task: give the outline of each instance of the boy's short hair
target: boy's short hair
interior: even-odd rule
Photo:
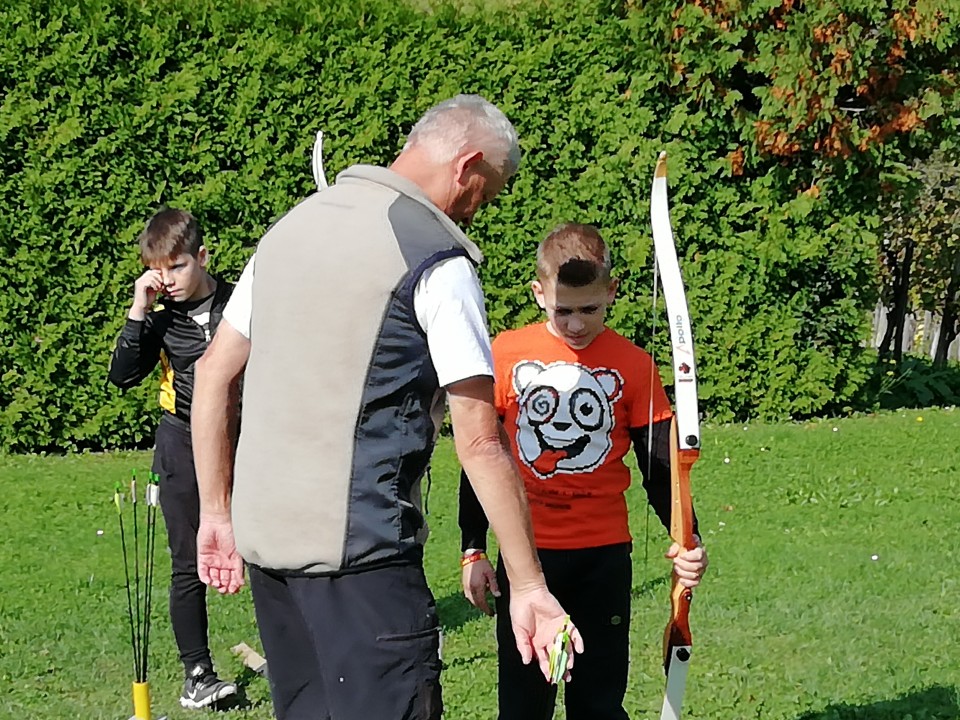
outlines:
[[[195,218],[187,211],[174,208],[165,208],[154,214],[147,223],[146,227],[139,237],[140,254],[142,263],[148,266],[154,263],[172,259],[184,253],[197,257],[202,246],[202,232]]]
[[[537,253],[537,274],[540,281],[555,280],[560,284],[572,287],[583,287],[597,281],[609,282],[612,270],[610,252],[596,226],[570,223],[561,225],[550,232],[540,244]]]

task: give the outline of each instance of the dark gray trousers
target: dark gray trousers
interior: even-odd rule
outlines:
[[[421,564],[390,566],[335,576],[307,577],[282,576],[257,567],[248,567],[261,638],[267,659],[274,707],[278,720],[440,720],[442,709],[439,648],[440,631],[434,599],[426,582]]]

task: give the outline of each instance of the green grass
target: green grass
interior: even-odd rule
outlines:
[[[960,614],[954,546],[960,524],[960,412],[947,410],[905,412],[805,424],[705,427],[705,452],[694,470],[694,489],[701,529],[710,552],[711,569],[691,612],[695,651],[685,704],[685,718],[729,718],[917,720],[958,718]],[[3,457],[0,466],[0,718],[127,718],[130,714],[131,664],[116,517],[111,501],[113,482],[149,465],[149,454],[122,453],[60,457]],[[468,607],[460,595],[455,501],[456,473],[450,442],[444,441],[436,454],[430,500],[432,536],[427,551],[428,572],[445,628],[445,699],[448,718],[495,717],[495,651],[492,622]],[[668,565],[659,558],[667,543],[658,527],[651,525],[650,560],[644,564],[644,512],[635,512],[635,590],[631,679],[627,702],[632,718],[657,718],[662,692],[660,640],[668,612]],[[221,714],[223,718],[271,718],[267,684],[247,675],[228,651],[240,639],[258,645],[248,589],[236,597],[211,596],[211,645],[222,672],[244,684],[245,708]],[[167,714],[173,720],[197,716],[178,707],[180,671],[166,613],[168,555],[159,551],[150,673],[156,715]],[[642,507],[642,498],[631,489],[632,507]]]

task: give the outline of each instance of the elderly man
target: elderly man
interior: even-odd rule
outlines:
[[[494,199],[520,164],[516,131],[501,111],[478,96],[460,95],[429,110],[414,127],[403,150],[389,169],[360,165],[344,170],[334,186],[299,203],[268,231],[240,279],[217,336],[198,366],[193,411],[194,446],[201,499],[198,563],[201,579],[222,592],[234,592],[243,584],[243,560],[247,562],[261,638],[270,663],[271,690],[278,719],[329,718],[340,720],[434,720],[441,716],[439,624],[422,565],[425,525],[420,506],[420,482],[431,457],[446,395],[457,452],[498,539],[511,581],[511,610],[518,648],[525,662],[537,659],[546,675],[548,650],[566,615],[546,586],[535,554],[526,499],[493,405],[493,369],[482,294],[474,267],[482,255],[456,224],[468,224],[481,205]],[[243,380],[243,426],[233,459],[240,376]],[[578,632],[572,631],[574,647],[583,649]]]

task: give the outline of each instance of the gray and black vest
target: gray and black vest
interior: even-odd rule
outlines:
[[[430,412],[441,392],[423,331],[414,311],[414,289],[425,270],[449,257],[466,256],[476,263],[482,259],[478,249],[412,182],[385,168],[359,165],[340,173],[335,185],[299,203],[269,230],[258,245],[253,283],[250,355],[243,385],[243,419],[237,452],[233,496],[233,518],[238,550],[249,564],[286,573],[316,575],[355,571],[383,564],[416,561],[421,555],[424,521],[419,502],[421,481],[433,449],[437,428]]]

